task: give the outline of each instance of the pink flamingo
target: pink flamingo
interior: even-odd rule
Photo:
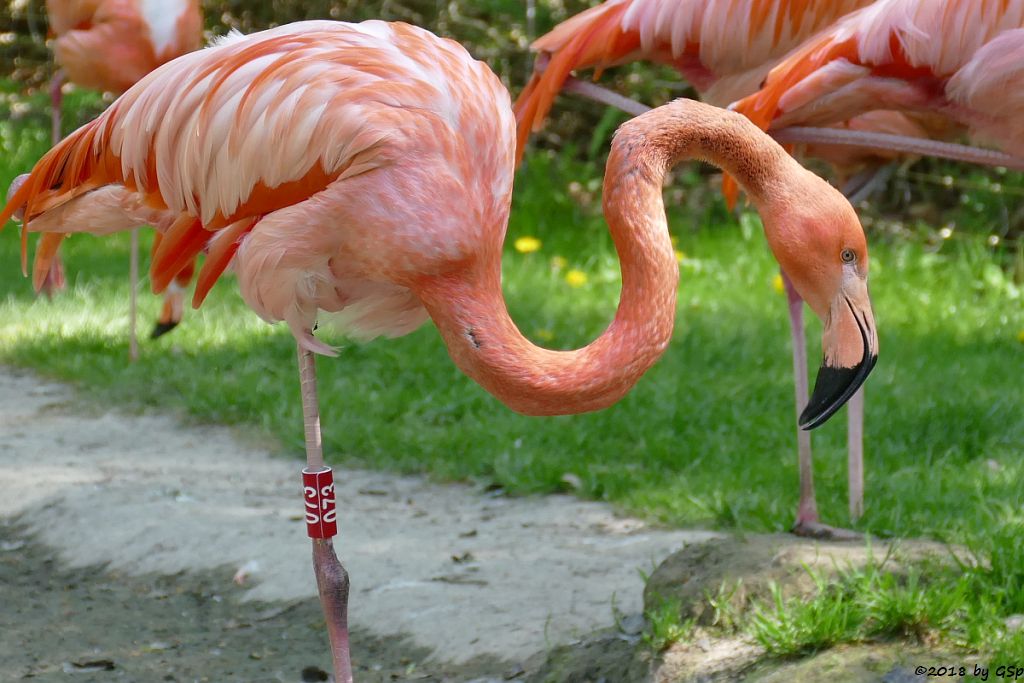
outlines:
[[[876,0],[824,0],[814,3],[797,0],[746,0],[740,3],[723,0],[609,0],[560,24],[532,45],[539,53],[533,76],[516,103],[520,155],[531,130],[540,128],[560,89],[576,92],[637,115],[647,110],[646,106],[570,76],[573,70],[596,67],[598,75],[604,68],[643,59],[675,67],[710,103],[723,106],[755,91],[773,66],[800,43],[853,10],[871,5]],[[876,173],[881,165],[906,153],[934,155],[973,161],[978,159],[978,150],[927,140],[951,135],[956,127],[930,114],[877,110],[831,119],[832,130],[796,128],[773,132],[778,138],[805,144],[803,153],[828,161],[848,195],[864,197],[883,175]],[[821,524],[815,499],[810,434],[797,428],[800,497],[793,533],[822,537],[851,538],[855,534]],[[850,400],[848,410],[849,512],[854,521],[863,514],[863,396],[860,392]],[[807,400],[808,384],[802,301],[784,271],[792,337],[797,415]],[[1009,163],[1012,159],[988,156],[988,163]],[[725,192],[730,205],[735,201],[735,194],[728,185]],[[801,117],[788,120],[787,126],[805,123]]]
[[[61,113],[62,85],[66,80],[83,87],[120,94],[154,69],[176,57],[199,48],[202,43],[202,15],[199,0],[170,0],[164,3],[148,0],[47,0],[46,5],[51,32],[54,36],[54,57],[59,67],[51,82],[53,145],[61,139]],[[151,336],[155,338],[173,329],[180,322],[184,302],[182,289],[190,283],[192,264],[188,265],[166,292],[161,314]],[[130,358],[137,358],[137,344],[135,330],[135,296],[137,277],[137,234],[133,232],[131,250],[131,321]],[[41,289],[48,297],[65,287],[62,262],[56,256]]]
[[[660,188],[667,169],[687,158],[709,159],[737,177],[761,213],[769,245],[813,310],[826,321],[823,343],[827,353],[806,415],[816,422],[832,414],[858,388],[876,362],[877,340],[867,286],[868,255],[863,230],[847,201],[739,115],[690,101],[678,101],[622,126],[614,141],[605,178],[604,207],[622,267],[622,292],[614,320],[596,341],[577,351],[552,351],[532,345],[510,320],[501,289],[501,256],[511,197],[515,150],[515,122],[507,92],[493,73],[458,44],[406,24],[301,22],[245,37],[232,34],[209,49],[183,56],[143,78],[104,113],[57,145],[12,186],[0,224],[16,213],[24,217],[23,230],[44,232],[35,265],[37,285],[65,231],[93,229],[94,222],[65,223],[62,214],[108,208],[107,228],[138,221],[124,206],[173,214],[151,266],[155,287],[165,286],[180,265],[208,246],[193,301],[198,306],[224,268],[233,261],[243,299],[262,319],[287,322],[297,343],[306,433],[307,471],[320,471],[323,466],[313,353],[335,355],[335,350],[312,336],[319,312],[345,312],[345,332],[362,337],[406,334],[431,317],[457,366],[506,405],[525,414],[548,415],[600,410],[619,400],[666,349],[674,326],[678,271],[665,220]],[[352,681],[347,624],[348,579],[329,538],[313,540],[314,566],[327,619],[337,680]]]
[[[890,110],[939,118],[953,131],[966,130],[973,141],[992,144],[1010,156],[976,148],[961,159],[976,163],[1024,169],[1024,94],[1024,0],[879,0],[870,6],[849,15],[793,52],[771,71],[761,89],[733,105],[764,129],[783,129],[796,123],[822,125]]]
[[[612,99],[592,85],[570,78],[574,70],[595,68],[598,76],[607,67],[643,60],[674,67],[707,101],[721,107],[755,91],[773,66],[808,37],[853,10],[869,5],[875,0],[827,0],[813,3],[799,0],[751,0],[739,4],[722,0],[610,0],[566,20],[533,43],[532,48],[539,53],[533,75],[514,105],[517,117],[517,143],[520,156],[531,130],[539,129],[561,89],[570,90],[618,107],[635,115],[648,109],[626,98]],[[783,271],[790,318],[794,365],[800,496],[793,532],[799,535],[849,537],[848,531],[820,524],[814,490],[810,432],[800,428],[800,410],[807,404],[809,388],[803,314],[803,302]],[[809,155],[827,159],[836,169],[836,175],[850,180],[851,194],[863,186],[883,162],[897,156],[883,152],[821,145],[806,150]],[[849,403],[850,517],[857,519],[863,509],[862,444],[859,416],[862,412],[862,394],[858,393]],[[927,134],[919,122],[894,112],[878,112],[842,124],[848,128],[919,137]]]

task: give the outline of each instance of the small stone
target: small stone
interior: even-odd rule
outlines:
[[[570,489],[578,491],[582,489],[583,485],[582,480],[576,475],[572,473],[564,473],[561,478],[561,482],[567,485]]]
[[[307,666],[301,670],[301,681],[304,683],[317,683],[324,682],[329,680],[329,673],[316,666]]]
[[[629,635],[637,635],[643,632],[646,625],[646,621],[641,613],[626,616],[619,620],[619,628],[622,633]]]

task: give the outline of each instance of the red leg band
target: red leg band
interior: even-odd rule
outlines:
[[[331,468],[325,467],[317,471],[311,471],[307,468],[302,470],[304,493],[305,515],[308,537],[319,539],[328,539],[337,535],[337,529],[334,480]]]

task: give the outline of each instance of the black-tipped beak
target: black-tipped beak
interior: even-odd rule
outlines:
[[[853,317],[860,332],[863,346],[863,355],[861,361],[852,367],[833,367],[824,363],[820,367],[812,394],[807,405],[800,416],[799,425],[801,429],[810,430],[822,425],[848,401],[864,382],[877,362],[877,354],[873,352],[869,340],[869,333],[864,320],[854,312]]]

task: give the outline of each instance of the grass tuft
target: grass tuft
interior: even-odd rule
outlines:
[[[674,644],[686,640],[691,637],[696,623],[694,619],[681,619],[681,604],[679,599],[668,599],[655,596],[656,606],[645,611],[646,627],[642,634],[642,640],[646,646],[656,653],[662,652]]]

